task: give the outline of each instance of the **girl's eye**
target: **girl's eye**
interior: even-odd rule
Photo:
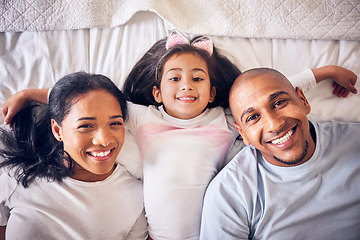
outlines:
[[[175,82],[180,80],[181,79],[177,77],[173,77],[169,79],[172,81],[176,81]]]
[[[197,81],[195,82],[203,80],[203,78],[197,77],[196,77],[192,79],[194,80],[192,81]]]

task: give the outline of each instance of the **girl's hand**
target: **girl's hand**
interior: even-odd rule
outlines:
[[[334,91],[333,89],[333,94],[339,97],[344,97],[344,98],[348,96],[350,92],[356,94],[357,90],[354,86],[357,80],[357,76],[351,71],[345,68],[338,66],[333,65],[330,65],[322,67],[313,70],[316,80],[318,83],[326,79],[331,79],[334,81],[333,85]]]
[[[4,119],[4,123],[7,125],[10,125],[14,116],[18,113],[27,102],[32,101],[36,101],[44,103],[48,102],[47,101],[47,95],[48,89],[25,89],[27,90],[22,90],[18,92],[13,95],[0,107],[1,111],[1,113]]]
[[[25,92],[23,92],[27,90],[24,90],[20,91],[11,96],[1,107],[1,112],[4,119],[4,123],[9,126],[11,122],[13,117],[15,116],[17,112],[19,112],[27,101]]]

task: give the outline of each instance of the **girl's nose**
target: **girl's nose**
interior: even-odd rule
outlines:
[[[192,80],[191,77],[187,77],[181,80],[181,90],[193,90]]]

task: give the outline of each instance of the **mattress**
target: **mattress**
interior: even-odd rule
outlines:
[[[15,17],[9,7],[7,12],[1,7],[0,38],[0,102],[1,106],[12,94],[22,89],[31,88],[49,88],[59,79],[70,72],[81,71],[103,74],[109,77],[121,88],[126,76],[134,65],[146,51],[158,40],[167,36],[171,29],[178,28],[190,35],[202,33],[210,35],[216,45],[226,55],[243,71],[256,67],[271,67],[283,72],[287,77],[309,68],[314,68],[331,64],[338,65],[349,69],[359,76],[360,72],[359,1],[341,1],[343,8],[348,9],[351,2],[356,9],[349,14],[348,25],[355,25],[342,36],[328,38],[315,36],[297,37],[296,29],[291,30],[295,35],[272,36],[259,30],[255,35],[240,36],[235,29],[231,35],[228,31],[240,20],[234,20],[232,16],[223,19],[222,25],[212,26],[208,28],[201,28],[203,22],[197,27],[199,16],[181,21],[174,21],[159,10],[148,5],[129,13],[120,21],[115,24],[114,13],[112,20],[105,25],[101,21],[89,24],[84,22],[87,17],[77,26],[75,22],[61,25],[63,9],[58,8],[59,18],[40,21],[47,21],[43,27],[37,23],[16,23],[27,14],[22,14],[16,19],[11,19],[8,15]],[[309,115],[310,119],[322,121],[327,120],[355,121],[360,123],[360,94],[351,94],[346,98],[335,97],[332,93],[332,82],[328,80],[321,83],[305,93],[313,109]],[[132,162],[126,165],[134,175],[141,177],[140,162],[137,149],[132,136],[128,133],[126,144],[120,156],[131,154]],[[305,6],[310,7],[308,1],[302,1]],[[56,6],[57,1],[46,1]],[[355,85],[360,91],[360,80]],[[37,1],[28,1],[36,7]],[[2,1],[3,6],[12,1]],[[109,4],[117,4],[117,1],[109,1]],[[204,1],[193,1],[204,5]],[[221,28],[222,32],[211,28]],[[99,1],[86,1],[95,4]],[[118,1],[127,4],[131,1]],[[233,3],[232,7],[236,9],[237,5]],[[4,121],[0,116],[0,125]],[[98,15],[104,9],[99,9]],[[4,22],[5,16],[9,22]],[[103,8],[112,8],[107,5]],[[20,5],[20,0],[15,2]],[[308,33],[312,30],[307,28]],[[289,3],[295,1],[284,1]],[[248,1],[238,1],[244,3]]]

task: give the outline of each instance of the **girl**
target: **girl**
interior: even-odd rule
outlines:
[[[221,55],[213,45],[210,39],[205,37],[195,38],[189,41],[180,33],[175,31],[166,39],[160,40],[145,54],[133,68],[125,82],[124,93],[130,101],[138,104],[129,104],[129,111],[130,117],[126,125],[134,133],[141,152],[143,163],[144,199],[149,228],[149,234],[154,239],[198,239],[203,196],[207,186],[216,173],[224,166],[231,155],[226,156],[235,139],[238,135],[236,131],[232,131],[232,118],[224,115],[224,108],[228,106],[228,93],[233,81],[240,73],[239,69],[230,62],[225,56]],[[353,72],[334,66],[328,66],[314,70],[315,80],[320,81],[329,77],[328,73],[335,68],[340,71],[332,74],[336,81],[348,87],[353,78]],[[313,80],[313,74],[309,71],[302,74],[299,78],[308,82]],[[14,109],[13,104],[5,104],[3,111],[5,115]],[[31,92],[27,91],[19,94],[22,102],[26,101]],[[46,94],[42,93],[35,96],[37,100],[46,101]],[[235,149],[241,148],[243,144],[237,144]]]
[[[91,75],[84,73],[74,73],[59,80],[51,91],[48,105],[26,107],[13,119],[13,132],[0,131],[3,145],[0,154],[4,159],[0,164],[4,171],[0,176],[0,223],[3,234],[0,239],[6,238],[11,239],[147,239],[147,224],[143,209],[142,190],[142,183],[128,174],[124,167],[115,164],[115,160],[123,145],[125,132],[123,124],[127,114],[126,100],[118,88],[107,78],[101,75]]]

